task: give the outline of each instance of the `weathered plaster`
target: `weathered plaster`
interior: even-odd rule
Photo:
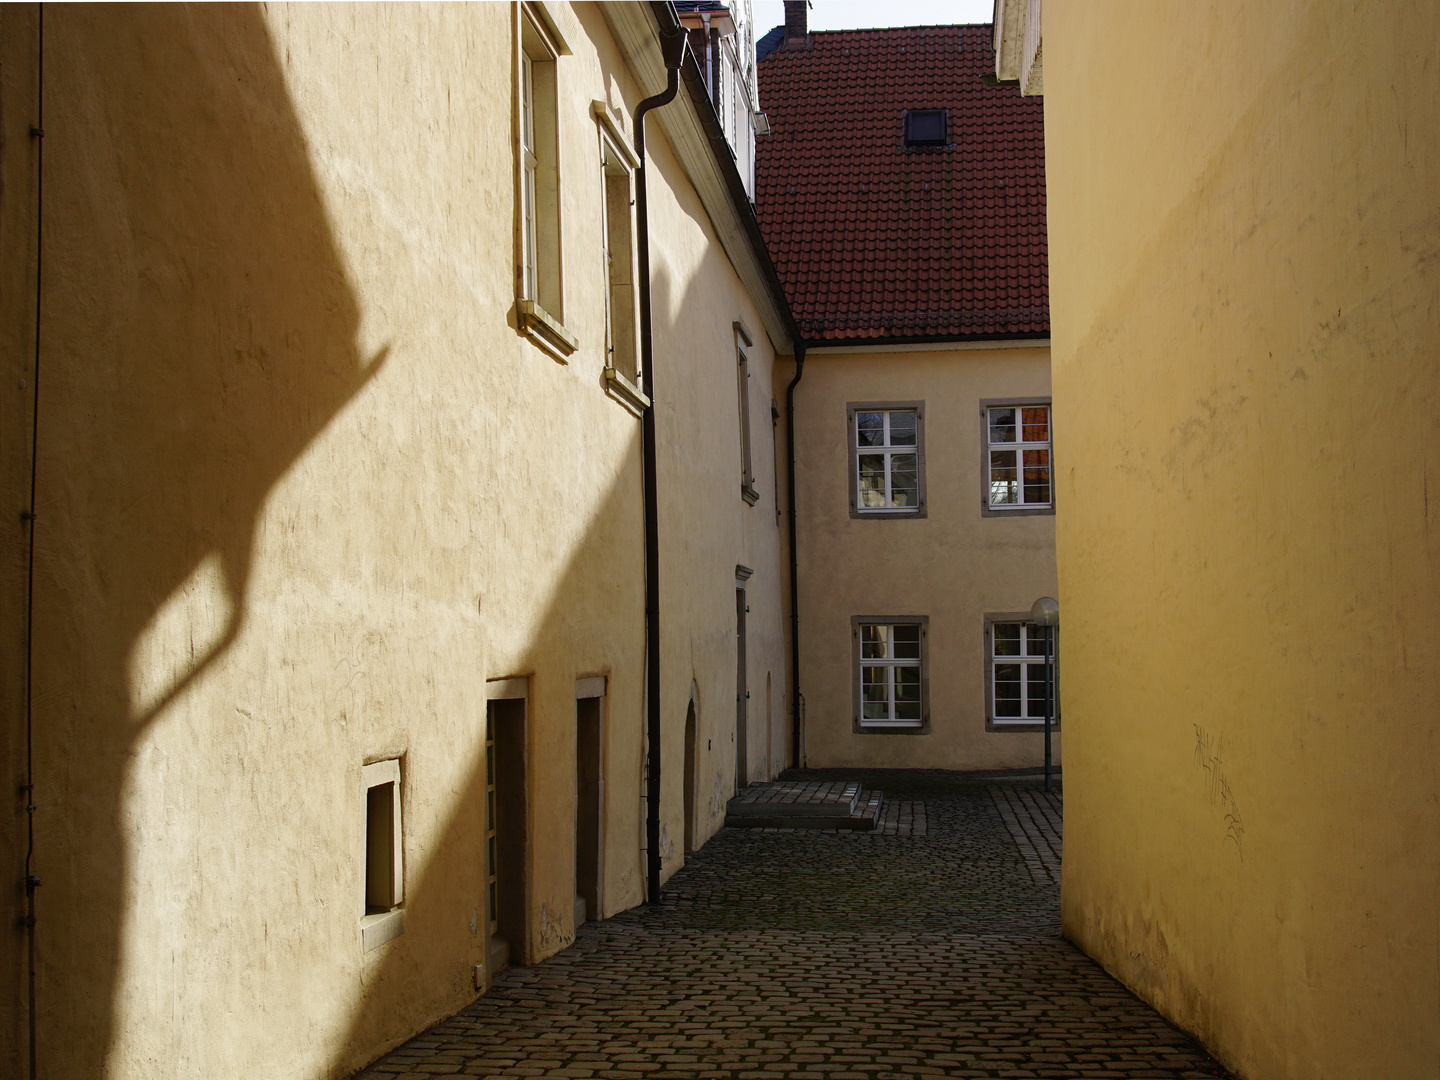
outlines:
[[[1431,1077],[1440,1058],[1440,976],[1435,898],[1440,892],[1440,804],[1437,800],[1436,544],[1427,497],[1440,409],[1436,322],[1440,97],[1434,44],[1440,33],[1434,4],[1136,2],[1045,6],[1047,159],[1056,423],[1062,464],[1057,538],[1066,630],[1061,641],[1067,748],[1063,917],[1067,934],[1247,1078]]]

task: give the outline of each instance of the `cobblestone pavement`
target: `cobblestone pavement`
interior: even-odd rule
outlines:
[[[1005,825],[1025,861],[1033,883],[1059,885],[1060,879],[1062,827],[1062,807],[1059,795],[1044,792],[1043,785],[1032,788],[1026,786],[993,784],[989,791]]]
[[[866,777],[897,809],[896,826],[871,833],[724,829],[673,878],[658,908],[640,908],[581,929],[576,945],[541,965],[502,973],[489,994],[381,1060],[364,1075],[372,1080],[458,1074],[466,1076],[787,1078],[866,1080],[906,1077],[1205,1078],[1228,1076],[1197,1046],[1061,938],[1053,862],[1059,853],[1059,803],[1028,778],[987,782],[918,771]],[[924,825],[901,834],[898,809],[905,805]]]

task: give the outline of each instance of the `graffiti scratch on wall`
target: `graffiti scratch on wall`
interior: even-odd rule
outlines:
[[[542,903],[540,910],[539,945],[541,955],[548,956],[569,946],[574,940],[573,927],[563,924],[550,912],[547,905]]]
[[[1225,774],[1223,758],[1223,736],[1208,732],[1196,724],[1194,728],[1196,739],[1194,754],[1195,765],[1205,773],[1211,805],[1220,808],[1226,827],[1225,838],[1234,842],[1238,853],[1243,861],[1243,840],[1244,828],[1240,812],[1232,789]]]

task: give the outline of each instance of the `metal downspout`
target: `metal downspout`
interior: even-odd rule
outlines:
[[[686,43],[686,32],[678,26],[661,32],[661,48],[667,71],[667,89],[638,103],[634,116],[635,148],[639,163],[636,178],[642,389],[649,400],[643,414],[642,438],[645,550],[647,758],[647,900],[654,905],[660,901],[662,862],[660,847],[661,821],[661,715],[658,492],[657,487],[657,455],[646,156],[644,119],[649,112],[675,100]]]
[[[803,375],[805,359],[805,342],[797,336],[795,353],[796,369],[786,391],[788,518],[790,578],[790,622],[792,725],[792,768],[800,769],[802,762],[802,696],[800,691],[798,585],[797,528],[795,459],[795,390]]]

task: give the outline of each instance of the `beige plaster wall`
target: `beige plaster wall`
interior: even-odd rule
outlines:
[[[40,1058],[45,1076],[342,1076],[474,997],[473,965],[483,960],[484,680],[529,677],[530,955],[539,961],[573,941],[575,678],[607,673],[605,913],[642,900],[643,556],[638,419],[603,393],[599,159],[592,98],[632,111],[640,96],[595,10],[560,5],[573,53],[559,61],[566,322],[581,348],[562,364],[514,331],[513,64],[516,22],[512,6],[47,7],[45,19],[45,202],[35,640]],[[781,672],[778,541],[766,515],[740,502],[731,319],[760,323],[663,141],[652,133],[665,560],[666,872],[681,864],[678,752],[691,683],[699,685],[717,785],[730,783],[720,742],[734,731],[733,566],[753,566],[752,683]],[[15,289],[4,296],[4,486],[18,507],[28,496],[28,450],[20,438],[33,286],[34,205],[25,198],[35,71],[33,10],[4,9],[0,237]],[[362,953],[363,762],[397,756],[403,759],[405,934]],[[21,776],[23,545],[13,534],[4,564],[6,777]],[[5,1069],[23,1067],[22,937],[4,950]],[[10,810],[3,853],[15,867],[17,808]],[[768,379],[772,351],[759,343],[756,378]]]
[[[1436,549],[1427,478],[1437,453],[1440,144],[1439,11],[1433,4],[1135,2],[1045,6],[1047,170],[1060,496],[1057,539],[1067,628],[1061,644],[1068,743],[1063,917],[1067,934],[1247,1078],[1431,1077],[1440,1063],[1440,987],[1435,899],[1440,893]]]
[[[984,618],[987,613],[1025,612],[1041,595],[1056,595],[1053,515],[982,516],[982,400],[1011,397],[1043,397],[1049,394],[1049,351],[1044,347],[811,354],[796,396],[797,548],[800,562],[801,690],[805,704],[804,748],[806,764],[817,767],[992,769],[1036,766],[1043,762],[1043,737],[1032,732],[986,731]],[[852,658],[851,617],[859,615],[929,616],[930,731],[925,734],[853,732],[852,691],[857,676]],[[848,403],[924,401],[927,516],[916,519],[857,519],[850,516]],[[1061,737],[1054,735],[1054,755],[1058,762]]]
[[[650,160],[650,224],[661,536],[662,658],[664,736],[662,853],[666,878],[683,864],[684,719],[693,694],[697,709],[697,840],[702,843],[723,825],[724,808],[735,789],[736,612],[734,595],[737,565],[754,571],[748,580],[747,653],[749,782],[774,776],[786,763],[782,697],[786,683],[781,598],[784,565],[775,487],[776,463],[771,413],[776,349],[764,331],[759,309],[738,278],[693,187],[660,131],[647,125],[647,150]],[[751,462],[759,498],[753,506],[742,499],[735,321],[749,331]],[[607,73],[625,71],[596,5],[575,5],[576,18],[598,50],[600,66]],[[626,93],[627,117],[641,98]],[[768,705],[764,691],[768,676],[772,691]]]

